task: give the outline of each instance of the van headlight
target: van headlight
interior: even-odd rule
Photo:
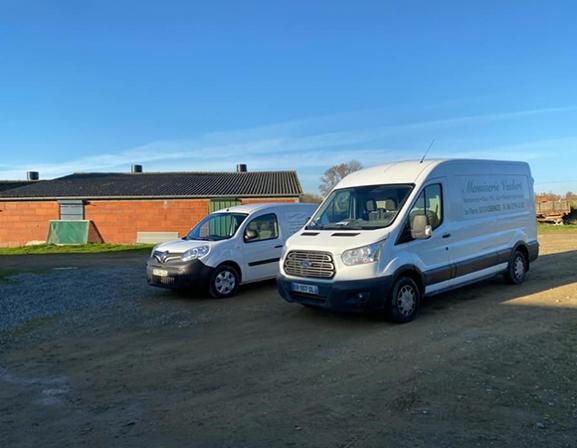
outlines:
[[[182,261],[186,261],[184,262],[190,261],[201,258],[205,256],[209,253],[210,249],[210,247],[206,245],[205,246],[201,246],[190,249],[184,252],[181,257]]]
[[[350,266],[372,263],[378,261],[380,254],[382,250],[383,241],[370,245],[358,248],[356,248],[344,251],[341,256],[342,261],[345,265]]]

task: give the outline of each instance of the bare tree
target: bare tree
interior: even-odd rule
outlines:
[[[333,166],[327,170],[325,172],[321,179],[321,183],[319,189],[323,197],[327,196],[330,192],[338,183],[342,179],[351,173],[362,169],[361,163],[355,160],[351,160],[351,161]]]

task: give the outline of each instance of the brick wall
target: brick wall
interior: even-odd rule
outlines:
[[[58,203],[54,201],[24,202],[18,202],[0,202],[0,246],[6,247],[21,246],[30,241],[37,240],[46,240],[49,220],[58,219],[59,213]]]
[[[199,199],[197,200],[96,200],[86,201],[84,208],[85,219],[92,221],[104,243],[136,243],[137,232],[177,232],[183,237],[190,229],[208,213],[209,199]],[[49,220],[59,219],[59,207],[56,201],[0,202],[0,247],[21,246],[32,240],[46,240]],[[270,202],[293,203],[299,200],[294,198],[243,198],[241,204]]]
[[[184,236],[192,227],[208,213],[208,200],[128,200],[120,201],[88,201],[85,205],[85,219],[93,221],[104,242],[109,243],[136,243],[137,232],[178,232],[180,236]]]

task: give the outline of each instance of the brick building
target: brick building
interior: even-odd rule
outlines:
[[[241,166],[236,172],[193,172],[143,173],[137,169],[130,173],[79,173],[55,179],[14,185],[0,190],[0,246],[20,246],[32,241],[42,241],[46,240],[50,220],[87,220],[91,222],[101,241],[108,243],[134,243],[144,234],[173,232],[182,237],[201,219],[209,212],[233,205],[257,202],[298,202],[302,191],[295,171],[247,172],[245,167]]]

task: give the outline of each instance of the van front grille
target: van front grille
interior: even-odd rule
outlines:
[[[285,273],[292,276],[310,278],[331,279],[335,274],[335,267],[332,255],[326,252],[306,251],[292,251],[287,254],[284,264],[284,269]]]
[[[168,263],[176,261],[180,261],[181,259],[182,254],[168,253],[170,252],[153,251],[155,252],[151,255],[160,263]]]

